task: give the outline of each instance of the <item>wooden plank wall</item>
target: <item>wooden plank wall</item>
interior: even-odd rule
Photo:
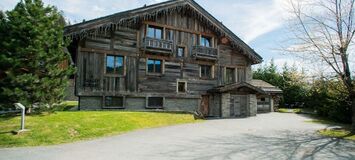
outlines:
[[[245,56],[238,53],[228,45],[216,45],[221,41],[216,38],[213,46],[218,47],[219,53],[219,57],[218,61],[198,61],[191,58],[191,46],[198,45],[199,34],[215,36],[213,32],[193,18],[176,14],[159,17],[155,22],[149,22],[149,24],[157,24],[173,28],[177,28],[174,32],[174,54],[177,50],[176,46],[182,46],[186,47],[186,56],[182,59],[178,59],[173,56],[161,56],[164,61],[164,73],[160,76],[155,76],[147,75],[146,70],[146,63],[147,57],[158,56],[151,53],[145,53],[139,49],[141,41],[144,36],[144,24],[138,29],[125,28],[123,27],[113,32],[98,35],[83,40],[77,59],[78,70],[77,85],[76,84],[78,96],[117,95],[124,93],[128,94],[133,92],[138,93],[163,93],[171,94],[176,92],[177,79],[187,80],[188,94],[185,96],[205,94],[207,90],[223,83],[224,66],[245,67],[250,70],[250,64]],[[114,55],[125,55],[125,76],[110,76],[105,74],[105,57],[107,54]],[[214,64],[214,78],[207,80],[199,78],[199,64]],[[92,87],[84,86],[88,79],[97,82],[96,86]]]
[[[99,95],[114,95],[121,92],[135,92],[137,89],[137,63],[138,59],[137,36],[137,30],[126,28],[120,28],[114,32],[109,32],[105,34],[100,34],[83,40],[83,43],[80,47],[77,62],[77,84],[76,86],[78,95],[84,95],[88,96]],[[105,74],[106,59],[106,55],[120,55],[125,56],[124,60],[126,73],[124,76],[108,75]],[[87,85],[89,82],[95,82],[96,84]]]

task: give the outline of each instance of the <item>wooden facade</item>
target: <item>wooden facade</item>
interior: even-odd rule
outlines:
[[[107,16],[67,27],[65,30],[66,36],[71,37],[73,41],[69,49],[77,67],[75,92],[79,99],[80,109],[111,109],[115,108],[135,110],[154,109],[159,109],[179,111],[195,111],[200,110],[205,116],[222,116],[221,104],[214,104],[220,102],[221,95],[217,96],[208,91],[214,88],[233,83],[240,83],[252,80],[251,65],[262,62],[261,57],[223,25],[196,3],[191,0],[175,0],[161,3]],[[245,96],[233,96],[240,101],[248,101]]]

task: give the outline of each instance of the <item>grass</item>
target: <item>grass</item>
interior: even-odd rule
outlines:
[[[318,117],[312,116],[317,119],[310,120],[304,121],[308,123],[313,123],[324,124],[330,127],[331,128],[327,128],[323,129],[317,131],[317,133],[323,136],[328,137],[338,138],[350,140],[355,141],[355,135],[351,133],[349,124],[345,124],[336,122],[326,119]]]
[[[330,137],[345,139],[355,141],[355,134],[353,134],[347,129],[321,129],[323,130],[318,130],[318,133],[323,136]]]
[[[29,129],[30,131],[15,135],[11,132],[19,129],[20,121],[20,117],[0,117],[0,147],[36,146],[43,145],[48,145],[72,142],[82,140],[93,139],[93,138],[120,134],[139,129],[165,126],[186,123],[197,122],[191,114],[156,113],[152,112],[131,112],[109,111],[82,111],[78,112],[57,112],[50,114],[46,114],[26,116],[26,129]]]
[[[292,109],[284,108],[279,108],[277,111],[281,113],[301,113],[301,109],[297,108]]]
[[[78,106],[78,101],[65,101],[61,103],[64,105],[73,107]]]

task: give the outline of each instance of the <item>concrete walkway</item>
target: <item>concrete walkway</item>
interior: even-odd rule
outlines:
[[[304,122],[310,119],[302,115],[283,113],[269,113],[267,114],[260,114],[256,117],[240,119],[209,120],[205,122],[196,124],[188,124],[161,128],[147,129],[116,136],[81,142],[52,146],[24,148],[20,148],[0,149],[0,160],[82,160],[111,160],[109,159],[122,160],[148,159],[157,160],[193,159],[200,160],[211,159],[215,160],[224,159],[268,159],[272,160],[277,159],[315,159],[324,160],[328,159],[332,160],[339,159],[355,159],[355,143],[350,141],[320,137],[315,134],[315,130],[327,127],[324,125]]]

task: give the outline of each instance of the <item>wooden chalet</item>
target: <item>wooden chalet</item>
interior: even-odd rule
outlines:
[[[94,110],[110,109],[147,110],[155,109],[171,111],[199,111],[206,116],[225,117],[243,117],[255,115],[258,110],[257,106],[261,106],[263,112],[272,111],[274,96],[282,92],[275,87],[262,81],[252,79],[251,65],[261,63],[263,58],[198,4],[192,0],[173,0],[118,13],[69,26],[65,28],[65,36],[70,37],[72,42],[68,49],[71,54],[77,69],[75,80],[75,93],[79,98],[79,108]]]

